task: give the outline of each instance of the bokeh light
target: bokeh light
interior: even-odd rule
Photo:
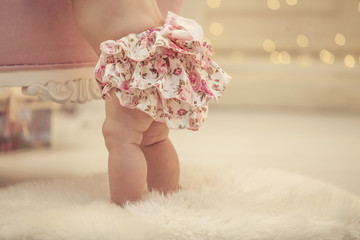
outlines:
[[[286,0],[286,2],[287,4],[292,6],[297,4],[299,2],[296,0]]]
[[[270,53],[276,50],[276,46],[274,42],[275,41],[273,41],[269,39],[265,39],[263,43],[263,48],[265,51]]]
[[[270,8],[272,10],[276,10],[280,8],[280,4],[279,0],[267,0],[267,4],[268,8]]]
[[[279,59],[280,63],[285,64],[289,64],[291,61],[291,57],[289,53],[285,51],[281,51],[279,55]]]
[[[355,66],[355,58],[351,55],[350,54],[348,55],[344,58],[344,62],[345,66],[349,67],[350,68],[356,67]]]
[[[335,43],[340,46],[344,46],[346,43],[346,39],[344,35],[340,33],[337,33],[335,37]]]
[[[224,30],[224,27],[222,26],[223,25],[217,22],[214,22],[210,24],[210,31],[213,35],[218,36],[222,34]]]
[[[222,1],[220,0],[207,0],[207,3],[208,7],[213,8],[218,8],[221,4]]]
[[[275,51],[271,53],[270,56],[270,61],[274,64],[280,64],[280,60],[279,57],[280,53],[277,51]]]
[[[303,47],[303,48],[308,47],[309,43],[308,39],[304,34],[300,34],[300,36],[299,34],[296,40],[298,46]]]
[[[330,64],[334,64],[335,60],[335,58],[333,54],[327,50],[326,49],[322,49],[320,53],[319,57],[320,55],[320,60],[324,62],[325,63]]]

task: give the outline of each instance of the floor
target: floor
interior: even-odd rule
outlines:
[[[193,162],[207,164],[215,164],[222,163],[230,167],[235,164],[265,168],[275,168],[310,176],[327,182],[345,189],[360,196],[360,115],[347,113],[275,111],[265,110],[235,110],[214,106],[210,111],[209,117],[199,132],[185,131],[171,131],[171,138],[178,152],[181,162]],[[0,185],[4,186],[24,180],[67,175],[88,175],[94,173],[107,171],[107,155],[101,133],[101,127],[104,116],[103,101],[94,101],[83,105],[78,105],[76,113],[72,114],[56,111],[53,115],[53,138],[52,147],[43,149],[20,151],[0,154]]]

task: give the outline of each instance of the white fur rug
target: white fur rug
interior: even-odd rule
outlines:
[[[113,239],[154,239],[158,240],[187,239],[206,239],[279,240],[360,239],[360,199],[344,191],[322,182],[294,174],[268,169],[256,169],[220,166],[189,166],[182,166],[181,182],[183,190],[165,197],[157,193],[146,193],[142,202],[122,208],[109,203],[107,175],[102,174],[81,178],[68,178],[28,182],[0,189],[0,239],[30,239],[43,240],[66,239],[102,240]]]

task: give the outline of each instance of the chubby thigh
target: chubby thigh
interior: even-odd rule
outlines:
[[[118,98],[115,93],[115,90],[111,90],[108,96],[105,97],[105,102],[106,118],[103,125],[103,134],[105,138],[105,143],[108,148],[116,147],[120,144],[127,143],[133,143],[139,145],[141,144],[143,138],[143,134],[150,126],[153,121],[152,117],[145,113],[137,109],[131,109],[121,106]]]

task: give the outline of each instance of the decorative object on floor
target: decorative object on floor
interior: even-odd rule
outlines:
[[[39,239],[43,240],[54,239],[174,239],[245,239],[249,240],[262,239],[360,239],[360,198],[328,184],[302,176],[270,169],[257,169],[232,166],[204,166],[188,165],[183,167],[181,179],[182,191],[166,196],[153,192],[144,193],[144,201],[121,208],[109,202],[107,174],[99,174],[82,178],[78,177],[27,182],[0,189],[0,239]]]
[[[0,152],[15,150],[19,148],[45,146],[49,146],[51,142],[51,117],[52,109],[56,108],[55,104],[51,102],[43,102],[36,97],[26,96],[23,95],[20,88],[2,88],[0,91]]]

